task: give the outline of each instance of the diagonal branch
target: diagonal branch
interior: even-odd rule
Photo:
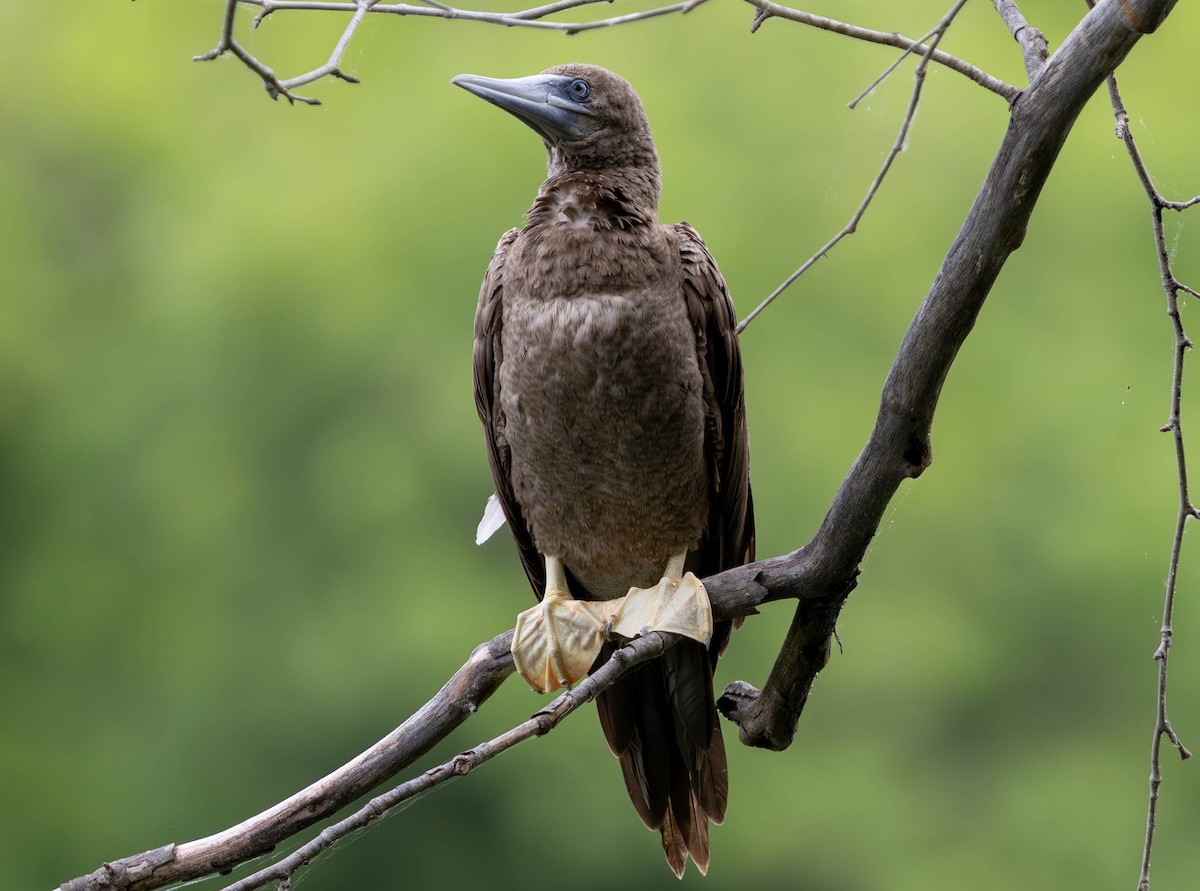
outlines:
[[[386,815],[407,802],[459,776],[463,776],[512,747],[550,732],[571,713],[592,700],[622,675],[637,665],[659,657],[680,639],[679,635],[657,632],[651,632],[616,651],[603,666],[520,725],[486,742],[443,763],[375,798],[350,816],[326,828],[314,839],[279,861],[225,887],[222,891],[253,891],[275,881],[287,881],[301,868],[342,839]]]
[[[345,765],[282,802],[226,830],[198,840],[163,847],[106,863],[89,875],[78,877],[59,886],[64,891],[141,891],[194,880],[231,868],[270,851],[279,843],[341,809],[413,763],[478,710],[514,670],[510,649],[512,631],[478,646],[467,661],[430,701],[392,732]]]
[[[1008,256],[1020,246],[1036,202],[1069,132],[1083,105],[1144,34],[1157,29],[1177,0],[1102,0],[1077,26],[1032,85],[1014,102],[1009,127],[976,199],[904,339],[884,385],[878,418],[866,445],[848,473],[813,540],[787,558],[778,575],[763,573],[759,581],[773,591],[783,584],[802,586],[794,596],[803,596],[777,660],[761,693],[748,684],[734,685],[719,704],[727,717],[739,724],[739,736],[745,744],[777,749],[789,746],[837,614],[855,584],[860,562],[894,493],[904,479],[918,477],[931,462],[930,430],[942,383]]]
[[[223,872],[269,852],[286,839],[327,818],[408,767],[472,716],[514,671],[511,653],[512,630],[476,647],[472,655],[436,695],[396,729],[354,759],[284,801],[224,831],[190,842],[171,844],[109,862],[93,872],[59,885],[60,891],[146,891]],[[774,590],[760,582],[788,567],[790,557],[779,557],[730,570],[705,580],[716,620],[748,617],[765,603],[803,595],[803,588],[780,583]],[[296,851],[317,854],[335,840],[374,820],[377,809],[394,807],[449,778],[499,754],[497,744],[507,748],[525,738],[530,728],[522,724],[516,740],[505,733],[503,743],[491,742],[386,793],[334,828],[329,826],[311,844]],[[578,707],[606,688],[628,667],[661,654],[677,637],[655,633],[629,643],[573,690],[531,719],[543,723],[545,712],[553,712],[552,721],[541,732],[546,732]],[[283,877],[272,872],[272,881]]]

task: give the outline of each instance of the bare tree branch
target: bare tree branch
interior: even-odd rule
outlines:
[[[99,870],[60,885],[62,891],[113,891],[117,889],[149,889],[193,880],[225,870],[272,850],[277,844],[341,809],[413,763],[478,710],[514,670],[511,652],[511,630],[476,648],[468,660],[434,697],[395,730],[342,767],[280,803],[220,833],[186,843],[170,845],[104,864]]]
[[[206,53],[192,57],[194,61],[209,61],[214,60],[229,52],[242,61],[246,66],[259,75],[269,95],[275,100],[281,94],[290,102],[300,101],[306,104],[316,105],[320,104],[318,100],[292,95],[277,78],[274,71],[260,62],[242,46],[233,36],[233,30],[238,0],[226,0],[220,36],[216,47]]]
[[[758,10],[750,31],[755,32],[769,18],[781,18],[862,40],[923,54],[928,48],[921,43],[894,32],[881,32],[845,23],[775,3],[770,0],[745,0]],[[1021,89],[998,79],[965,61],[940,50],[935,50],[930,56],[931,60],[964,75],[986,89],[1003,97],[1011,103],[1020,95]]]
[[[1163,222],[1163,210],[1181,211],[1200,203],[1200,195],[1183,202],[1169,201],[1155,186],[1135,141],[1115,76],[1108,77],[1109,94],[1116,122],[1116,135],[1124,144],[1151,206],[1151,225],[1162,286],[1166,297],[1168,315],[1172,324],[1174,343],[1169,418],[1160,431],[1172,434],[1177,468],[1178,508],[1169,559],[1159,643],[1152,657],[1157,661],[1156,710],[1150,757],[1151,766],[1146,830],[1137,891],[1149,891],[1151,856],[1156,828],[1159,791],[1162,780],[1161,745],[1164,737],[1175,747],[1184,761],[1192,756],[1173,729],[1167,713],[1168,658],[1173,636],[1173,612],[1184,531],[1189,519],[1200,518],[1200,511],[1190,497],[1181,408],[1184,363],[1188,350],[1194,345],[1185,332],[1178,301],[1180,291],[1200,298],[1200,293],[1179,281],[1174,274],[1166,244]]]
[[[609,0],[562,0],[510,13],[460,9],[436,0],[424,0],[424,5],[401,3],[383,3],[378,0],[226,0],[220,37],[215,48],[193,58],[197,61],[211,61],[230,52],[259,76],[272,100],[282,96],[292,103],[321,104],[319,100],[291,92],[294,88],[330,75],[355,84],[359,80],[340,69],[341,60],[350,41],[366,13],[434,17],[486,23],[510,27],[526,27],[557,31],[570,35],[675,13],[686,14],[707,0],[690,0],[588,22],[545,21],[547,17],[569,10]],[[255,28],[268,16],[281,11],[327,11],[351,14],[351,19],[326,63],[302,74],[283,80],[241,45],[234,36],[235,12],[239,4],[260,7],[252,22]],[[896,33],[880,32],[818,16],[763,0],[746,0],[758,9],[752,32],[771,17],[786,18],[836,33],[923,54],[927,37],[917,42]],[[980,85],[1012,102],[1021,93],[1019,89],[992,76],[959,58],[938,50],[929,58],[970,78]]]
[[[272,850],[278,843],[328,817],[410,765],[472,716],[514,670],[511,652],[512,631],[508,631],[477,647],[468,660],[432,699],[395,730],[343,766],[284,801],[220,833],[182,844],[170,844],[104,864],[99,870],[61,884],[60,891],[142,891],[194,880],[227,870]],[[765,603],[797,596],[797,590],[782,585],[774,591],[760,583],[759,576],[774,575],[786,556],[743,566],[704,580],[716,620],[748,617]],[[676,642],[677,636],[654,634],[632,642],[575,688],[569,709],[557,699],[546,711],[554,711],[553,725],[611,684],[627,667],[655,656]],[[438,767],[410,783],[442,781]],[[392,808],[412,795],[393,789],[397,799],[384,798]],[[397,789],[415,789],[414,795],[428,787],[405,784]],[[488,760],[499,752],[493,751],[481,760]]]
[[[904,148],[919,103],[924,81],[926,67],[939,42],[965,0],[960,0],[935,28],[921,40],[930,40],[923,53],[914,73],[914,83],[910,99],[898,133],[891,148],[862,201],[847,224],[820,249],[792,273],[737,325],[736,331],[740,335],[752,321],[804,273],[820,259],[826,256],[843,238],[854,233],[858,224],[882,183],[894,160]],[[858,97],[849,104],[851,108],[895,69],[920,43],[906,49],[897,60]]]
[[[359,0],[357,8],[330,56],[326,64],[304,74],[294,77],[282,82],[281,86],[286,91],[326,76],[333,76],[351,83],[359,83],[358,79],[343,72],[340,67],[341,61],[352,37],[366,15],[375,4],[377,0]],[[268,11],[265,6],[262,14],[254,18],[255,28]]]
[[[470,717],[514,671],[510,630],[477,647],[468,660],[432,699],[395,730],[343,766],[280,803],[224,831],[190,842],[171,844],[109,862],[93,872],[59,885],[60,891],[145,891],[224,872],[274,849],[282,841],[328,817],[409,766]],[[781,585],[773,590],[760,583],[760,577],[774,577],[788,562],[788,556],[742,566],[704,580],[716,620],[750,617],[764,603],[803,595],[803,589]],[[655,633],[630,643],[565,696],[574,698],[569,708],[558,699],[543,711],[554,711],[553,725],[611,684],[627,667],[655,656],[677,641],[677,636]],[[463,765],[477,766],[469,752],[385,794],[378,805],[369,804],[348,819],[366,821],[329,829],[339,838],[376,818],[370,815],[385,804],[390,808],[444,781],[444,768],[462,771]],[[312,843],[323,851],[325,831]],[[505,748],[521,740],[504,735]],[[492,750],[479,763],[499,754]]]
[[[558,31],[568,35],[635,22],[673,13],[685,14],[708,0],[686,0],[668,5],[587,22],[544,21],[546,17],[568,10],[610,0],[563,0],[511,13],[459,9],[436,0],[424,0],[426,6],[398,3],[387,4],[372,0],[351,0],[347,2],[318,2],[314,0],[227,0],[220,37],[214,50],[194,57],[194,61],[212,61],[229,51],[259,76],[272,100],[282,96],[290,101],[320,106],[320,100],[292,93],[294,88],[330,75],[351,83],[359,83],[358,79],[343,72],[340,67],[346,48],[366,13],[432,17],[479,22],[510,27],[524,27]],[[238,3],[261,8],[252,21],[255,28],[268,16],[281,11],[331,11],[351,14],[351,19],[326,63],[300,75],[284,80],[279,80],[274,71],[249,53],[233,36],[235,12]]]
[[[1013,104],[1010,125],[979,193],[930,290],[906,334],[884,386],[879,414],[870,438],[847,475],[813,540],[789,557],[781,578],[764,574],[760,581],[768,587],[799,585],[806,600],[799,605],[778,658],[761,693],[744,683],[729,689],[719,706],[738,725],[742,743],[776,749],[789,745],[837,613],[855,585],[859,564],[896,489],[904,479],[918,477],[931,462],[930,428],[943,381],[1008,256],[1020,246],[1036,201],[1062,146],[1083,105],[1143,35],[1157,29],[1177,0],[1102,0],[1072,32],[1038,78]]]
[[[1028,76],[1031,82],[1044,67],[1048,56],[1048,43],[1042,32],[1030,26],[1014,0],[993,0],[994,5],[1022,50],[1023,57]]]
[[[241,3],[262,7],[262,11],[255,18],[255,24],[274,12],[292,10],[355,12],[357,6],[368,5],[370,12],[403,16],[422,16],[478,22],[509,27],[526,27],[563,32],[568,35],[652,18],[677,12],[687,13],[707,0],[691,0],[586,22],[568,22],[544,21],[546,17],[568,10],[598,3],[612,3],[616,0],[564,0],[511,13],[461,9],[433,0],[423,0],[428,6],[416,6],[402,3],[390,4],[360,0],[352,2],[310,2],[306,0],[236,0]]]
[[[253,891],[275,881],[285,881],[341,839],[379,819],[406,802],[458,776],[463,776],[517,744],[549,733],[567,716],[593,699],[629,669],[660,656],[680,639],[679,635],[652,632],[620,648],[603,666],[520,725],[443,763],[373,799],[354,814],[326,828],[313,840],[277,862],[225,887],[222,891]]]

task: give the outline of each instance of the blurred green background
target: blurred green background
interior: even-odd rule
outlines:
[[[305,88],[324,108],[272,103],[240,62],[190,63],[218,39],[220,0],[0,4],[0,687],[1,889],[45,889],[113,858],[218,831],[279,800],[373,743],[430,696],[479,642],[501,631],[532,601],[506,533],[479,549],[472,536],[491,484],[470,391],[471,322],[478,285],[498,235],[519,222],[544,173],[542,147],[526,127],[448,84],[461,71],[512,77],[575,59],[608,65],[636,84],[654,125],[665,167],[664,220],[690,219],[719,259],[742,316],[849,218],[892,140],[911,89],[909,63],[852,113],[844,107],[896,54],[776,19],[751,36],[749,6],[716,0],[691,14],[574,36],[428,19],[369,16],[345,59],[362,86],[327,81]],[[780,754],[740,748],[728,727],[733,794],[705,888],[896,889],[1133,888],[1142,842],[1162,590],[1177,499],[1171,441],[1156,430],[1166,417],[1172,343],[1140,189],[1100,95],[1086,109],[1043,196],[1023,248],[1011,258],[947,382],[934,430],[934,466],[895,498],[839,626],[845,647],[820,678],[792,748]],[[893,351],[967,210],[1007,122],[1004,101],[951,72],[933,68],[911,140],[859,232],[807,275],[744,336],[761,557],[786,552],[807,540],[869,431]],[[640,827],[591,713],[395,815],[302,874],[301,889],[485,886],[524,889],[676,886],[654,836]],[[1150,169],[1173,198],[1196,192],[1198,8],[1182,3],[1159,35],[1145,39],[1120,73]],[[1193,888],[1200,871],[1200,773],[1167,752],[1154,887]],[[1186,743],[1200,748],[1200,553],[1186,543],[1172,663],[1171,714]],[[339,14],[281,12],[253,33],[240,12],[238,38],[286,77],[324,62],[345,21]],[[943,45],[1013,83],[1025,83],[1018,49],[988,2],[969,3]],[[764,680],[792,611],[778,604],[737,634],[717,681]],[[813,10],[916,37],[931,28],[949,4],[861,0]],[[513,682],[421,766],[427,766],[521,721],[543,702]],[[1024,10],[1057,46],[1083,5],[1029,0]],[[1200,283],[1200,244],[1173,218],[1168,235],[1181,278]],[[1189,398],[1184,418],[1200,445],[1200,404]]]

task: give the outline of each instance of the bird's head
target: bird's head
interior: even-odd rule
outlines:
[[[455,77],[451,82],[509,112],[535,130],[545,141],[550,157],[551,173],[578,170],[617,168],[638,168],[650,170],[657,176],[658,160],[649,125],[639,97],[623,78],[599,66],[574,63],[551,68],[539,74],[515,79],[498,79],[466,74]]]

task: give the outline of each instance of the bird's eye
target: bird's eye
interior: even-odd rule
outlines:
[[[591,96],[591,89],[588,83],[581,79],[574,79],[567,85],[567,90],[571,97],[578,101],[585,101]]]

